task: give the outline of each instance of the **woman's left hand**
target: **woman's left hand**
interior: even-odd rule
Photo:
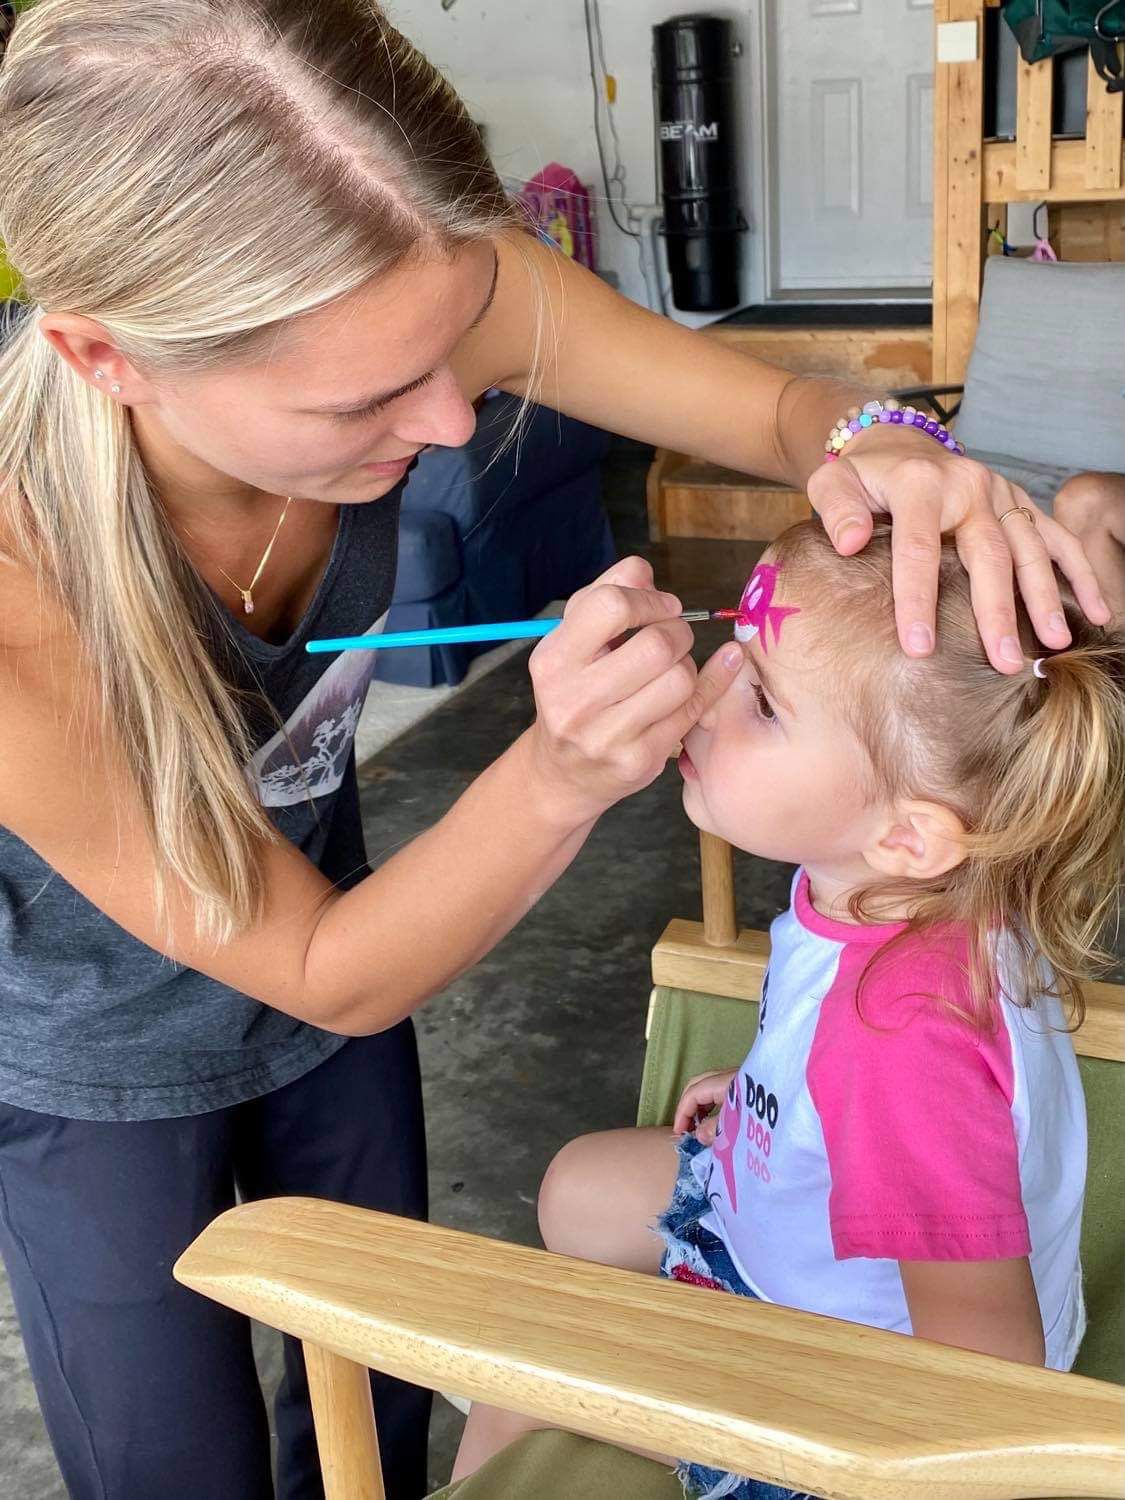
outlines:
[[[941,451],[934,443],[896,431],[864,434],[847,457],[821,466],[809,479],[808,494],[840,554],[858,553],[871,536],[873,512],[892,515],[893,582],[899,639],[908,655],[925,656],[933,650],[940,541],[943,534],[953,534],[959,555],[971,577],[974,608],[988,657],[999,671],[1012,674],[1027,665],[1016,627],[1013,574],[1038,636],[1049,648],[1062,649],[1071,641],[1051,563],[1066,576],[1082,609],[1094,623],[1107,624],[1111,616],[1080,541],[1034,504],[1024,491],[972,459]],[[1000,525],[1000,516],[1023,506],[1036,518],[1015,512]]]

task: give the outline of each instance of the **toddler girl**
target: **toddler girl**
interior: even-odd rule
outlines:
[[[620,1130],[576,1139],[552,1163],[540,1197],[540,1224],[549,1249],[1062,1370],[1073,1363],[1084,1328],[1079,1248],[1086,1150],[1083,1096],[1068,1028],[1081,1021],[1080,981],[1090,972],[1121,875],[1125,813],[1125,643],[1068,608],[1072,647],[1040,658],[1027,619],[1021,620],[1027,670],[1004,677],[990,667],[975,627],[967,583],[952,546],[944,549],[935,655],[909,660],[896,644],[889,533],[854,558],[837,557],[817,521],[793,528],[772,546],[748,584],[736,629],[747,656],[740,681],[688,736],[681,761],[685,809],[696,824],[757,855],[799,864],[789,909],[774,922],[757,1039],[741,1066],[691,1081],[670,1130]],[[475,1406],[454,1474],[459,1478],[536,1422]],[[686,1463],[679,1472],[689,1494],[772,1500],[790,1491]]]

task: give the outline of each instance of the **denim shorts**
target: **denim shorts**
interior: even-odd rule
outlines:
[[[684,1134],[678,1145],[679,1169],[671,1202],[657,1225],[666,1246],[660,1269],[662,1276],[754,1299],[755,1295],[742,1280],[723,1242],[699,1222],[709,1212],[709,1203],[692,1170],[692,1161],[704,1148],[693,1136]],[[705,1500],[783,1500],[814,1500],[811,1496],[757,1480],[741,1477],[699,1464],[682,1461],[676,1469],[686,1494]]]

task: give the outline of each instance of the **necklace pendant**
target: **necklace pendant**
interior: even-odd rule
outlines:
[[[245,614],[249,615],[254,613],[255,606],[249,591],[244,591],[242,595],[243,599],[243,605]]]

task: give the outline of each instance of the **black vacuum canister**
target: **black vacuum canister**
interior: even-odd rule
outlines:
[[[695,15],[676,17],[654,27],[654,88],[658,131],[661,192],[669,269],[676,308],[698,312],[720,311],[736,305],[739,299],[738,246],[742,223],[736,196],[733,95],[733,30],[730,22],[717,17]]]

